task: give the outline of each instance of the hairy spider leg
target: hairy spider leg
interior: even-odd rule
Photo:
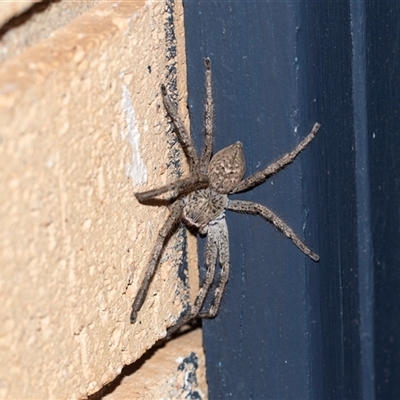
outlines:
[[[212,318],[217,314],[224,290],[229,277],[229,248],[228,231],[225,216],[223,216],[209,224],[208,229],[206,253],[206,275],[204,281],[201,286],[191,311],[184,316],[177,324],[168,329],[168,336],[174,332],[194,318],[198,316],[202,318]],[[200,312],[214,280],[216,267],[218,260],[222,267],[218,285],[214,293],[214,297],[210,309],[206,312]]]
[[[193,173],[199,173],[199,160],[191,137],[188,133],[178,113],[177,107],[173,103],[167,93],[165,85],[161,85],[161,89],[163,100],[164,105],[176,128],[175,131],[179,140],[188,159],[190,167],[190,171]]]
[[[213,246],[217,248],[219,261],[221,266],[220,279],[217,288],[215,289],[213,301],[208,311],[199,311],[198,317],[203,318],[212,318],[217,315],[225,288],[229,278],[229,258],[230,260],[228,229],[225,217],[224,215],[222,219],[217,220],[215,224],[210,224],[208,229],[213,242]],[[208,262],[207,267],[208,269]]]
[[[139,202],[145,202],[166,192],[173,191],[173,198],[178,198],[184,194],[192,192],[196,190],[205,188],[209,186],[209,180],[207,176],[202,174],[198,174],[185,178],[179,180],[161,187],[153,189],[148,191],[137,193],[135,195]]]
[[[214,109],[214,104],[212,94],[212,83],[211,62],[209,58],[205,58],[205,87],[206,91],[205,112],[204,120],[205,122],[205,134],[204,145],[200,161],[200,172],[206,174],[208,170],[208,166],[212,155],[213,147],[213,143]]]
[[[233,200],[234,201],[229,200],[227,207],[230,210],[242,213],[253,214],[257,214],[261,216],[266,220],[272,223],[275,227],[295,244],[302,252],[315,261],[319,261],[319,256],[311,251],[301,240],[288,225],[269,209],[261,204],[256,203],[247,201]]]
[[[235,189],[230,192],[231,194],[236,193],[242,192],[249,189],[259,185],[266,181],[268,178],[281,170],[294,161],[301,151],[303,151],[314,138],[320,127],[320,123],[315,123],[310,133],[298,144],[294,150],[286,154],[279,159],[268,166],[265,169],[258,172],[245,179],[238,184]]]
[[[177,200],[171,207],[171,212],[160,231],[159,231],[156,243],[153,249],[152,255],[138,293],[132,305],[132,309],[130,319],[131,323],[135,322],[137,318],[137,315],[143,304],[147,294],[150,283],[153,277],[165,244],[168,239],[179,225],[184,205],[183,200]]]

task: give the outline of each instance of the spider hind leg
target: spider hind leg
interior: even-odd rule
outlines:
[[[212,235],[208,240],[213,239],[213,243],[218,253],[218,259],[215,257],[215,263],[219,261],[221,267],[220,278],[217,286],[214,292],[210,308],[206,311],[199,310],[198,316],[201,318],[213,318],[217,315],[225,288],[229,278],[229,241],[228,230],[225,217],[224,217],[214,223],[216,224],[210,224],[209,229],[209,235]],[[209,267],[207,262],[207,272]]]
[[[211,318],[215,317],[218,311],[226,284],[229,278],[229,242],[227,225],[224,215],[218,219],[212,221],[208,227],[208,237],[206,251],[206,275],[204,281],[201,286],[194,304],[190,312],[184,317],[179,319],[177,324],[168,329],[168,336],[176,331],[191,320],[195,318]],[[210,291],[211,286],[214,280],[216,265],[219,260],[222,267],[219,281],[217,287],[214,292],[213,299],[209,310],[205,311],[201,311],[205,300]]]
[[[151,258],[148,265],[138,293],[135,298],[132,307],[130,319],[131,323],[135,323],[139,312],[145,300],[151,282],[166,242],[178,226],[181,217],[183,206],[183,201],[178,201],[173,204],[170,215],[159,232],[157,240],[153,250]]]

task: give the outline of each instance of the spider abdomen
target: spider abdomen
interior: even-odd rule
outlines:
[[[237,186],[244,176],[245,170],[245,163],[242,146],[241,142],[237,142],[221,150],[214,155],[211,160],[208,169],[208,174],[210,181],[210,187],[218,193],[224,194],[228,194]]]
[[[192,192],[186,199],[183,211],[183,218],[188,224],[197,228],[202,233],[206,233],[209,222],[215,219],[224,212],[227,204],[227,195],[219,194],[208,188],[206,189],[202,189]]]

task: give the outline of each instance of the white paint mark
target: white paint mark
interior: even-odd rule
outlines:
[[[88,354],[88,345],[87,347],[88,341],[87,329],[86,327],[82,327],[82,329],[79,334],[78,338],[80,343],[81,357],[81,362],[82,368],[81,370],[83,374],[85,379],[88,380],[90,376],[90,365],[88,359],[89,359]]]
[[[141,184],[147,181],[147,168],[140,155],[140,134],[136,117],[136,114],[134,109],[129,91],[126,85],[122,83],[122,96],[121,105],[126,117],[126,125],[127,133],[123,131],[121,133],[122,140],[128,137],[128,140],[132,148],[132,162],[126,164],[126,174],[131,177],[134,185]]]

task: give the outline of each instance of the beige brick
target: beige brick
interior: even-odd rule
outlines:
[[[100,397],[104,400],[120,400],[124,399],[139,400],[182,400],[192,398],[207,399],[207,391],[205,375],[205,363],[204,352],[202,347],[201,330],[198,329],[155,348],[135,364],[126,369],[126,375],[118,385],[110,385]]]
[[[129,316],[132,301],[137,291],[158,231],[169,213],[165,207],[146,207],[135,201],[134,193],[171,181],[177,175],[171,164],[172,151],[167,132],[169,128],[159,91],[160,82],[167,82],[166,36],[164,31],[166,22],[165,3],[157,1],[104,1],[54,32],[47,38],[0,65],[0,305],[0,398],[13,399],[84,398],[115,378],[123,366],[136,360],[160,338],[179,315],[187,290],[177,277],[177,270],[182,258],[183,232],[179,231],[171,240],[150,288],[148,296],[136,324],[130,325]],[[186,95],[182,4],[177,3],[174,18],[178,49],[177,68],[181,109]],[[189,259],[197,266],[194,248],[189,251]]]
[[[27,0],[22,2],[20,1],[4,1],[0,2],[0,24],[3,24],[12,18],[22,13],[29,8],[38,1]]]
[[[6,1],[0,2],[0,24],[2,25],[0,31],[0,62],[10,59],[42,40],[46,39],[57,29],[67,24],[88,10],[101,0],[59,1],[27,1]]]

